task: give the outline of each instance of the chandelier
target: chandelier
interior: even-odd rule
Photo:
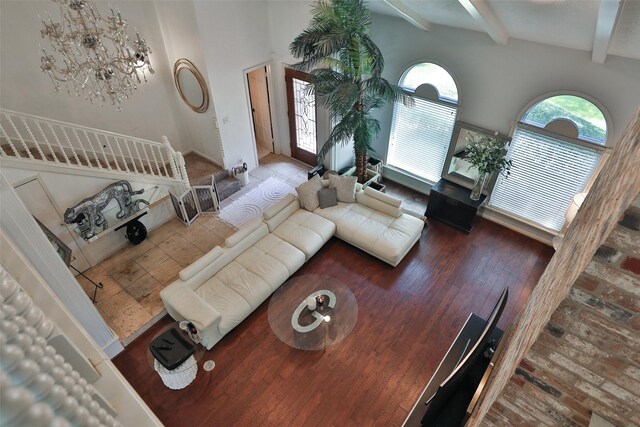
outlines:
[[[128,23],[122,18],[120,13],[111,9],[111,14],[106,18],[102,18],[91,0],[51,0],[60,5],[62,21],[54,23],[50,16],[42,21],[44,27],[41,31],[41,36],[50,42],[54,54],[50,54],[42,48],[41,69],[50,76],[56,91],[61,91],[61,83],[65,85],[69,96],[73,93],[84,97],[92,103],[96,102],[103,103],[109,100],[121,111],[120,104],[129,97],[142,81],[147,81],[146,72],[154,73],[149,60],[151,50],[136,31],[136,39],[131,42],[127,31]]]

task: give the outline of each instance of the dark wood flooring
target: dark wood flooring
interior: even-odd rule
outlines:
[[[551,248],[483,219],[470,236],[435,221],[429,221],[420,240],[396,269],[333,237],[296,275],[313,273],[328,275],[339,279],[351,287],[359,306],[358,320],[353,332],[341,343],[324,351],[308,352],[294,349],[279,341],[270,330],[267,315],[269,299],[201,359],[197,379],[181,392],[167,389],[147,362],[146,349],[151,338],[160,327],[170,322],[168,317],[135,341],[113,360],[115,364],[166,426],[400,426],[471,311],[486,317],[504,285],[510,287],[510,299],[500,322],[502,328],[512,321],[523,306],[553,253]],[[204,372],[202,362],[213,359],[217,365],[212,372]]]

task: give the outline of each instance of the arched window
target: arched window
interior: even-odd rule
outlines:
[[[559,231],[564,224],[566,211],[574,195],[583,191],[590,179],[602,155],[610,126],[602,109],[589,100],[581,96],[564,94],[546,97],[526,108],[519,118],[507,156],[513,161],[509,178],[499,177],[491,197],[490,205],[500,210],[524,219],[552,231]]]
[[[441,66],[431,63],[421,63],[408,68],[400,79],[399,85],[415,95],[415,106],[407,107],[400,103],[395,103],[390,136],[387,164],[434,183],[439,180],[446,157],[457,114],[457,106],[459,97],[457,85],[451,75]]]

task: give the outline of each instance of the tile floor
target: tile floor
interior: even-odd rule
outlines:
[[[148,238],[137,246],[130,245],[84,273],[93,280],[103,282],[104,288],[98,290],[96,306],[103,317],[125,345],[145,330],[164,314],[164,307],[158,294],[162,289],[177,279],[179,271],[216,246],[222,244],[225,238],[236,231],[213,215],[202,215],[188,228],[175,218],[149,232]],[[260,159],[260,166],[250,173],[250,183],[221,203],[221,209],[271,176],[279,177],[296,186],[307,179],[308,166],[284,155],[270,154]],[[425,196],[391,182],[384,182],[387,186],[387,193],[402,198],[404,209],[423,216],[427,200]],[[88,280],[78,275],[78,281],[89,296],[93,295],[94,287]]]

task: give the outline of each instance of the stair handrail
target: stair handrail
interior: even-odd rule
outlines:
[[[189,181],[181,153],[174,150],[166,136],[162,135],[162,142],[158,142],[108,131],[70,123],[6,109],[0,107],[0,157],[35,161],[77,168],[88,168],[106,171],[161,177],[181,181],[189,189]]]

